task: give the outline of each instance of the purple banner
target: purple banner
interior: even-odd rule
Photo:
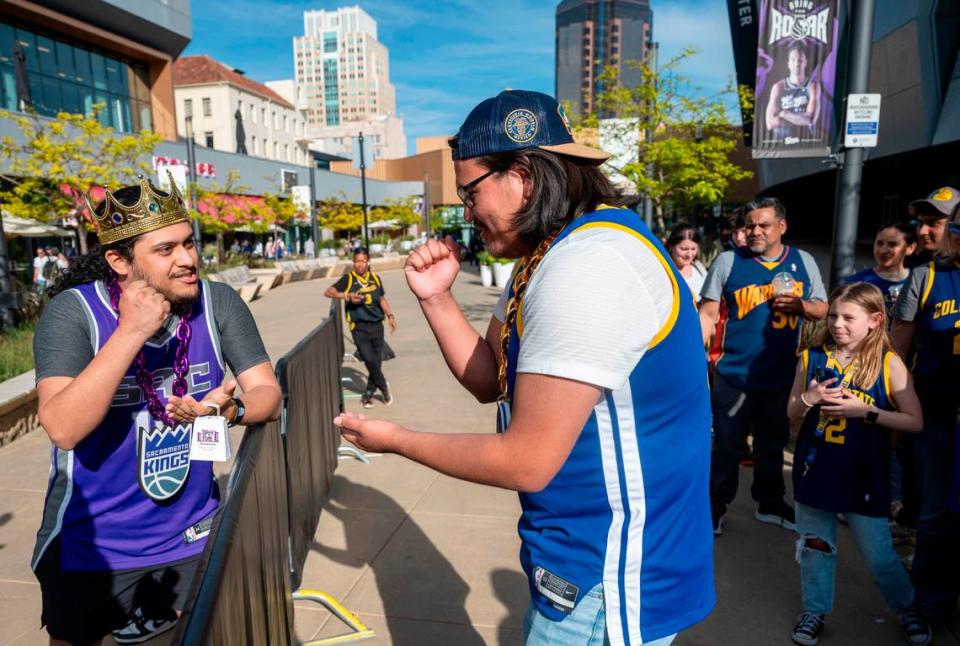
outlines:
[[[756,158],[823,157],[829,154],[833,127],[833,104],[835,88],[839,25],[836,0],[761,0],[755,93],[756,97],[752,156]]]

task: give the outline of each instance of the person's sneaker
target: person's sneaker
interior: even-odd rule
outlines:
[[[901,628],[905,639],[907,643],[913,646],[925,646],[931,643],[932,639],[932,630],[930,626],[924,619],[916,608],[911,608],[899,612],[898,616]]]
[[[389,406],[394,402],[394,398],[393,398],[391,393],[388,388],[384,388],[386,389],[381,389],[382,394],[382,398],[385,405]]]
[[[374,408],[373,397],[372,393],[365,393],[361,399],[362,408],[369,409]]]
[[[824,624],[824,615],[810,612],[803,612],[798,618],[797,622],[792,632],[791,637],[794,642],[803,646],[813,646],[817,644],[819,637],[823,630]]]
[[[137,644],[147,641],[164,632],[173,628],[176,624],[176,619],[148,619],[144,617],[140,608],[136,608],[131,619],[128,624],[112,633],[114,641],[118,644]]]
[[[794,509],[782,500],[775,503],[761,503],[754,517],[759,521],[775,525],[791,531],[796,530]]]

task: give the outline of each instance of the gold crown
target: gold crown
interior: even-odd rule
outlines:
[[[109,244],[181,222],[189,222],[189,215],[181,194],[168,169],[167,173],[171,190],[165,198],[160,195],[149,180],[141,176],[139,185],[140,189],[140,197],[136,204],[129,206],[121,204],[108,189],[104,192],[103,213],[98,215],[88,196],[84,196],[91,216],[96,220],[97,234],[101,244]]]

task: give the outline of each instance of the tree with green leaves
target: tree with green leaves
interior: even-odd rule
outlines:
[[[81,254],[87,252],[85,232],[93,228],[92,215],[87,213],[83,197],[95,187],[115,190],[122,186],[137,183],[139,174],[147,175],[152,171],[147,161],[161,139],[159,135],[145,130],[138,133],[120,133],[101,124],[97,116],[106,107],[102,103],[94,105],[90,114],[83,115],[60,112],[53,120],[34,113],[23,114],[0,111],[0,119],[12,120],[20,131],[20,137],[6,136],[0,143],[0,198],[4,209],[14,215],[44,222],[58,222],[62,219],[76,218],[81,232],[79,236]]]
[[[580,130],[604,128],[616,140],[637,142],[637,155],[617,170],[633,184],[639,194],[648,196],[653,202],[657,228],[662,234],[665,230],[665,213],[667,209],[685,211],[697,206],[721,201],[735,182],[751,177],[752,173],[730,160],[740,138],[740,128],[731,122],[725,97],[737,95],[733,85],[718,95],[707,97],[679,72],[679,67],[698,53],[692,48],[686,48],[657,69],[651,61],[629,61],[625,64],[640,71],[640,82],[633,88],[621,83],[615,67],[607,67],[599,78],[603,90],[597,97],[595,112],[580,119],[574,126]],[[617,120],[601,122],[599,115],[616,114]]]
[[[421,213],[417,206],[417,197],[412,195],[406,197],[397,199],[393,198],[387,198],[384,205],[375,207],[370,212],[370,222],[383,221],[397,221],[397,228],[405,228],[420,223],[422,219]]]

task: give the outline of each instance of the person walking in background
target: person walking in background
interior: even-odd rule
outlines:
[[[381,391],[383,404],[389,405],[394,402],[382,369],[384,342],[383,322],[386,317],[392,333],[398,329],[397,319],[386,297],[380,277],[369,268],[369,254],[365,248],[361,247],[354,252],[352,271],[342,276],[336,283],[325,290],[324,296],[344,300],[346,319],[358,352],[367,369],[368,378],[361,401],[364,408],[373,408],[373,398],[377,389]]]
[[[803,609],[792,632],[793,641],[804,646],[815,646],[823,629],[825,616],[833,610],[837,551],[836,530],[838,513],[844,514],[858,548],[889,607],[896,612],[908,644],[923,646],[931,642],[931,629],[915,607],[915,591],[893,545],[888,525],[891,440],[889,430],[916,433],[922,429],[921,407],[905,363],[897,356],[889,342],[884,294],[874,285],[859,281],[837,289],[831,295],[826,327],[810,348],[801,352],[788,405],[792,433],[796,438],[793,478],[796,505],[797,559],[800,565]]]
[[[36,255],[33,261],[33,283],[35,288],[38,293],[42,293],[46,286],[47,282],[43,271],[48,259],[45,251],[42,247],[38,247],[36,251]]]
[[[723,303],[729,313],[724,329],[718,332],[722,342],[714,371],[712,396],[714,441],[711,466],[711,502],[715,535],[721,535],[724,513],[736,496],[743,439],[753,433],[754,478],[751,493],[758,506],[755,516],[758,520],[794,530],[794,510],[784,501],[783,450],[788,440],[787,401],[792,381],[802,319],[822,320],[827,312],[826,295],[817,265],[811,255],[781,243],[787,228],[786,209],[777,198],[761,198],[746,205],[747,248],[723,252],[711,266],[701,293],[700,314],[704,345],[708,347]]]
[[[923,409],[924,429],[914,440],[919,481],[919,513],[917,521],[916,549],[911,571],[921,610],[936,628],[945,624],[956,610],[960,589],[960,526],[955,515],[947,513],[947,497],[950,487],[960,386],[960,193],[945,187],[926,200],[913,203],[916,209],[931,208],[950,214],[942,226],[940,253],[926,265],[914,268],[894,307],[892,336],[895,349],[912,367],[916,387]],[[923,243],[925,225],[921,225],[920,236]]]
[[[666,247],[671,257],[692,293],[695,301],[700,301],[700,293],[706,274],[706,269],[698,258],[700,249],[700,238],[696,228],[682,221],[676,225],[671,232],[666,243]]]

